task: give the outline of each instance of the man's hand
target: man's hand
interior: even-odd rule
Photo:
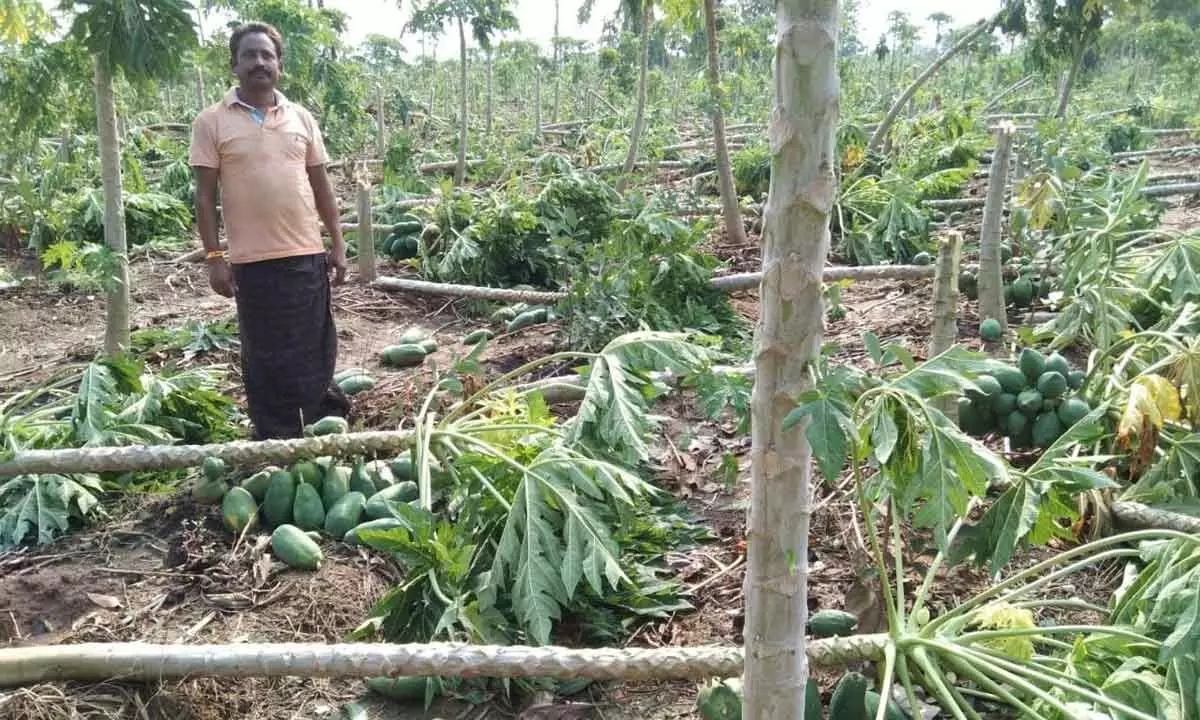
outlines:
[[[333,285],[340,285],[344,283],[347,270],[347,260],[345,246],[339,243],[334,245],[327,253],[329,268],[331,272]]]
[[[219,295],[229,298],[234,297],[234,283],[232,269],[228,262],[223,258],[215,258],[207,261],[210,287]]]

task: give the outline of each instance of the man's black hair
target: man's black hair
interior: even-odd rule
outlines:
[[[246,35],[254,33],[263,33],[272,41],[278,59],[282,61],[284,52],[282,35],[275,27],[269,24],[260,22],[251,22],[240,25],[232,34],[229,43],[231,55],[231,64],[236,64],[240,42]]]

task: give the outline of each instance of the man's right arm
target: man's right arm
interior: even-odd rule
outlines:
[[[209,120],[203,116],[193,122],[190,152],[190,163],[195,172],[196,184],[194,204],[198,231],[205,251],[210,285],[215,292],[226,297],[233,297],[235,291],[231,268],[220,250],[218,235],[217,204],[220,160],[214,131]]]
[[[199,235],[206,253],[215,252],[220,250],[218,235],[217,213],[218,178],[219,172],[216,168],[195,166],[196,187],[194,204]]]

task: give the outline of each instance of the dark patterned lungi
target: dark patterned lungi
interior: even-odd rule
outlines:
[[[233,265],[241,348],[241,360],[249,414],[254,427],[255,440],[301,437],[304,426],[328,415],[349,416],[350,402],[333,381],[337,352],[337,335],[332,313],[330,285],[326,255],[322,253]]]

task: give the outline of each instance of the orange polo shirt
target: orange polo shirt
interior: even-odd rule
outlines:
[[[276,90],[277,104],[264,113],[240,101],[235,86],[222,100],[202,111],[193,121],[190,149],[190,165],[219,169],[220,196],[230,263],[245,263],[324,252],[320,220],[307,174],[307,167],[324,164],[329,161],[317,122],[306,109],[289,101]]]

